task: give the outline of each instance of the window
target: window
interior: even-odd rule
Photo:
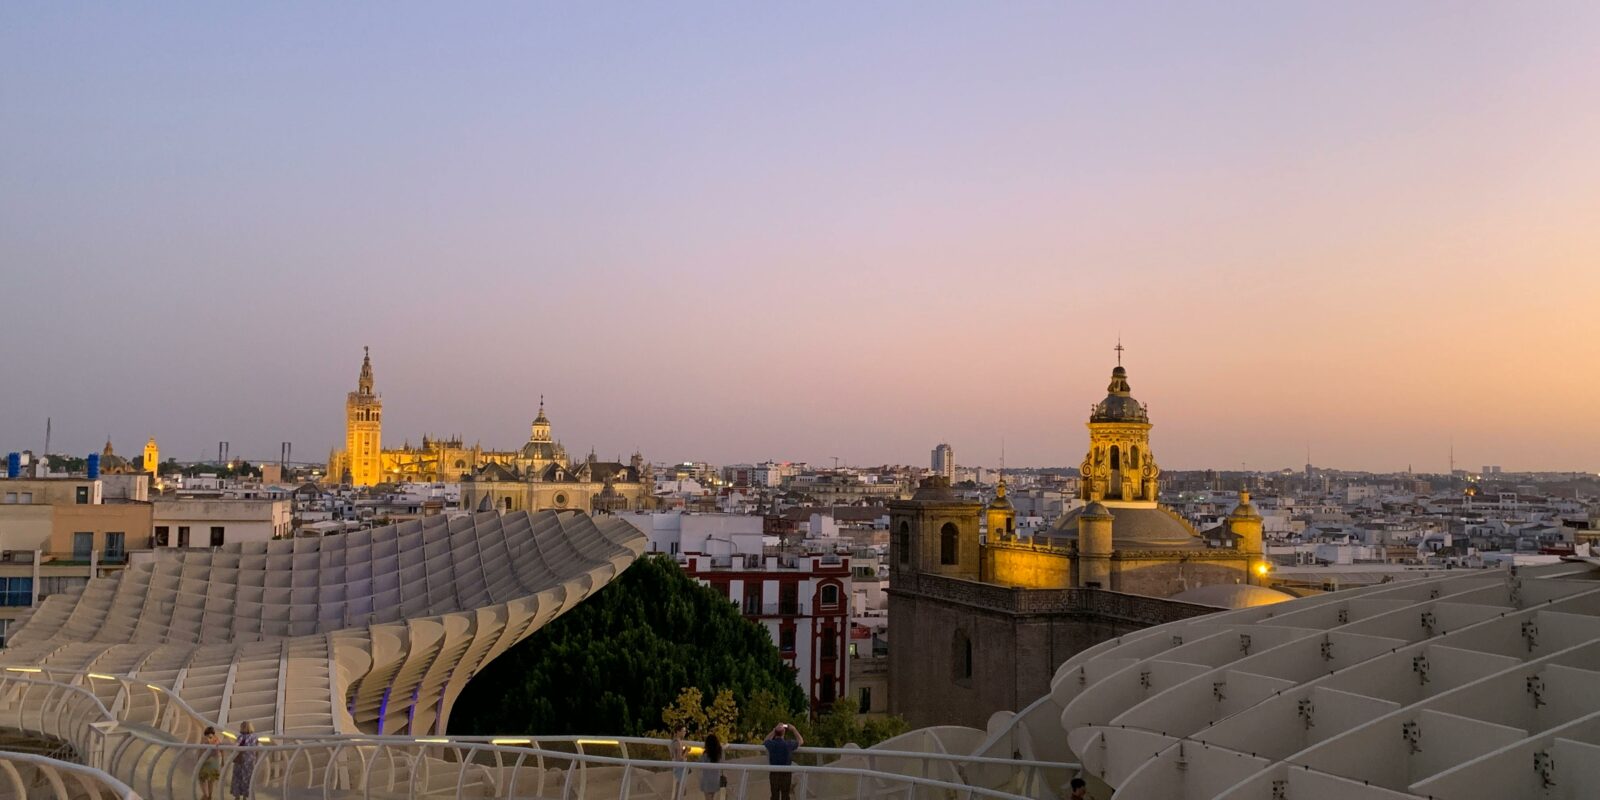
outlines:
[[[210,546],[215,547],[221,547],[224,543],[224,526],[212,526],[210,529]]]
[[[824,585],[821,589],[821,603],[825,606],[837,606],[839,602],[839,587],[834,584]]]
[[[89,504],[89,486],[77,486],[75,494],[75,500],[76,504]]]
[[[795,615],[799,614],[798,593],[798,583],[785,583],[780,585],[779,596],[779,614],[786,615]]]
[[[1120,462],[1120,450],[1118,446],[1113,445],[1110,450],[1110,469],[1116,471],[1121,469]]]
[[[819,700],[822,705],[827,706],[831,705],[836,698],[835,682],[830,678],[824,680],[820,686],[820,693]]]
[[[749,615],[758,615],[762,613],[762,584],[749,581],[744,588],[744,614]]]
[[[178,526],[178,538],[177,547],[184,548],[189,547],[190,535],[190,528],[187,526]]]
[[[86,561],[90,559],[93,548],[94,532],[74,532],[73,537],[73,560],[80,561]]]
[[[858,701],[859,712],[865,713],[872,711],[871,700],[872,696],[870,687],[863,687],[859,688]]]
[[[155,547],[164,547],[168,546],[169,538],[169,526],[156,526],[154,529],[154,539],[153,543]]]
[[[13,504],[17,502],[18,495],[14,492],[9,492],[5,494],[4,503],[9,504]]]
[[[25,607],[32,605],[33,579],[29,578],[13,577],[15,578],[0,578],[0,606]]]
[[[971,640],[965,631],[957,628],[952,639],[952,652],[951,665],[952,679],[962,685],[968,685],[973,676],[973,652]]]
[[[23,504],[33,504],[34,496],[32,492],[22,492],[20,495],[20,502]]]
[[[121,561],[125,556],[125,532],[106,532],[105,539],[104,557],[108,561]]]
[[[897,553],[898,562],[903,565],[909,564],[910,530],[909,522],[903,521],[900,524],[895,536],[893,545]]]
[[[780,629],[779,638],[779,647],[781,652],[792,655],[795,651],[795,631],[793,627],[785,627]]]
[[[821,657],[825,659],[832,659],[837,657],[837,630],[830,626],[823,627],[821,638]]]
[[[959,532],[954,522],[947,522],[942,526],[940,535],[941,549],[941,565],[957,565],[959,560]]]
[[[6,619],[0,619],[0,647],[4,647],[8,632],[8,627],[10,620]]]

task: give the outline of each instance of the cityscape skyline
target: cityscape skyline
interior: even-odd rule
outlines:
[[[219,439],[194,443],[195,436],[167,435],[156,433],[155,438],[163,443],[163,457],[188,462],[213,462],[218,456],[218,443],[227,442],[227,458],[255,463],[272,463],[278,461],[281,443],[290,442],[294,447],[291,460],[295,463],[320,464],[327,449],[319,449],[314,439],[307,450],[303,439],[253,440]],[[1434,466],[1426,458],[1396,467],[1380,467],[1362,464],[1317,463],[1315,451],[1308,444],[1304,452],[1307,462],[1323,468],[1381,473],[1414,471],[1418,473],[1443,474],[1452,469],[1473,472],[1491,464],[1508,472],[1592,472],[1584,467],[1569,468],[1511,463],[1491,458],[1472,458],[1476,451],[1458,448],[1453,439],[1447,446],[1442,465]],[[468,447],[480,442],[485,448],[520,447],[523,441],[511,433],[504,439],[451,428],[461,428],[461,424],[437,426],[422,430],[395,427],[417,417],[400,409],[403,403],[390,402],[385,406],[384,445],[388,449],[406,444],[420,445],[423,437],[446,438],[460,436]],[[592,451],[601,457],[624,460],[629,452],[644,452],[648,460],[660,463],[703,461],[713,463],[802,462],[826,467],[835,456],[808,456],[776,453],[715,458],[696,455],[677,457],[667,454],[652,455],[641,445],[606,447],[596,443],[578,444],[584,437],[580,434],[563,441],[576,457]],[[987,449],[983,441],[955,443],[952,447],[957,465],[967,467],[1022,469],[1076,467],[1080,456],[1067,452],[1063,460],[1019,463],[1002,438]],[[38,447],[28,444],[26,434],[16,437],[8,435],[6,449],[44,451],[44,437],[51,436],[50,452],[83,455],[101,450],[107,439],[90,435],[88,446],[79,446],[82,435],[69,427],[65,428],[53,417],[46,417],[46,428],[34,434],[39,440]],[[1186,463],[1180,461],[1167,469],[1268,472],[1285,469],[1297,470],[1304,464]],[[928,459],[925,454],[920,460],[916,457],[867,459],[838,458],[838,466],[866,467],[882,465],[926,466]],[[134,444],[148,435],[135,433],[125,436],[107,434],[114,447],[124,440]],[[332,427],[337,429],[330,440],[335,448],[343,446],[342,421],[336,418]],[[535,412],[528,414],[528,422],[545,407],[546,396],[541,394],[535,402]],[[593,408],[582,403],[572,410],[577,414],[593,413]],[[557,417],[555,429],[558,433],[572,429],[561,423],[558,412],[551,411]],[[617,439],[603,420],[594,425],[596,430],[607,430],[611,439]],[[378,368],[377,395],[383,396],[381,372]],[[940,448],[955,442],[952,437],[946,437],[937,443]],[[647,431],[638,438],[659,439],[658,433]],[[964,446],[979,455],[963,460]],[[132,453],[134,448],[124,443],[118,453]],[[1158,432],[1161,428],[1159,414],[1151,412]],[[505,408],[495,408],[495,418],[505,417]],[[1138,386],[1137,374],[1132,374],[1129,382]],[[1063,432],[1055,431],[1048,438],[1060,437]],[[1084,406],[1086,420],[1090,403]],[[352,380],[348,389],[354,389],[356,382]],[[303,416],[289,415],[303,422]],[[1136,400],[1141,395],[1135,387]],[[1064,433],[1070,437],[1070,427]]]
[[[961,463],[1007,464],[1071,466],[1082,457],[1086,411],[1102,394],[1119,334],[1136,397],[1149,404],[1165,468],[1276,469],[1312,462],[1353,469],[1444,471],[1453,444],[1458,468],[1596,470],[1600,342],[1585,325],[1600,291],[1598,112],[1570,99],[1600,95],[1599,7],[1422,3],[1392,8],[1238,7],[1226,10],[1018,6],[1006,14],[955,5],[818,6],[699,14],[674,8],[506,7],[458,17],[418,5],[142,11],[45,6],[11,9],[0,42],[6,97],[0,253],[14,334],[0,435],[8,449],[39,448],[51,416],[55,451],[132,450],[153,434],[169,456],[204,459],[225,439],[236,455],[273,456],[290,440],[298,460],[318,460],[341,439],[339,407],[364,344],[374,347],[388,443],[439,432],[504,447],[523,437],[542,393],[571,451],[668,459],[923,464],[932,445],[949,440]]]

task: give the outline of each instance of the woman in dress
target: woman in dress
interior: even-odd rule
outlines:
[[[715,800],[721,789],[725,785],[721,768],[701,767],[699,771],[700,789],[705,796],[706,800]],[[718,737],[714,734],[708,734],[705,741],[704,751],[699,761],[710,764],[715,764],[722,761],[723,753],[722,746]]]
[[[675,763],[672,771],[674,778],[674,798],[682,798],[682,785],[686,772],[686,767],[681,764],[687,760],[688,748],[684,740],[687,734],[686,726],[679,724],[672,729],[672,737],[668,747],[670,760]]]
[[[201,800],[213,800],[215,790],[221,774],[221,754],[217,747],[221,742],[215,728],[207,726],[204,731],[201,744],[208,746],[201,751],[201,759],[198,775],[201,791]]]
[[[250,721],[243,721],[239,727],[240,737],[237,742],[239,749],[235,758],[231,784],[231,794],[237,800],[250,800],[253,775],[259,753],[254,750],[259,740]]]

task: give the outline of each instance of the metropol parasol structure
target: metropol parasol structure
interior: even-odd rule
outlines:
[[[696,793],[698,781],[679,779],[662,741],[608,737],[452,737],[444,734],[452,702],[481,666],[608,583],[644,551],[646,537],[623,520],[569,511],[431,518],[347,534],[161,553],[73,593],[50,596],[17,628],[0,656],[0,729],[58,744],[48,756],[0,752],[0,798],[197,797],[204,727],[224,730],[228,763],[249,751],[251,796],[265,798],[539,797],[676,800]],[[796,795],[806,798],[1057,798],[1071,777],[1087,777],[1096,798],[1255,798],[1275,800],[1438,798],[1584,798],[1600,796],[1600,564],[1580,560],[1535,568],[1416,573],[1391,583],[1205,616],[1136,631],[1079,653],[1058,667],[1049,693],[1020,711],[996,713],[984,730],[946,726],[915,731],[866,750],[806,748],[794,768]],[[722,768],[732,798],[765,796],[771,767],[751,747],[734,747]],[[249,749],[232,745],[246,720],[265,735]]]

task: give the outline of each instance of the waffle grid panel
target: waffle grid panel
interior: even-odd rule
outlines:
[[[439,734],[451,703],[469,676],[488,660],[616,575],[643,551],[644,536],[626,522],[566,512],[515,513],[502,517],[493,512],[451,519],[435,517],[350,534],[158,553],[156,559],[89,582],[80,592],[51,596],[15,630],[0,665],[35,665],[112,674],[139,674],[142,679],[173,688],[203,714],[224,725],[250,718],[261,730],[301,733]]]

